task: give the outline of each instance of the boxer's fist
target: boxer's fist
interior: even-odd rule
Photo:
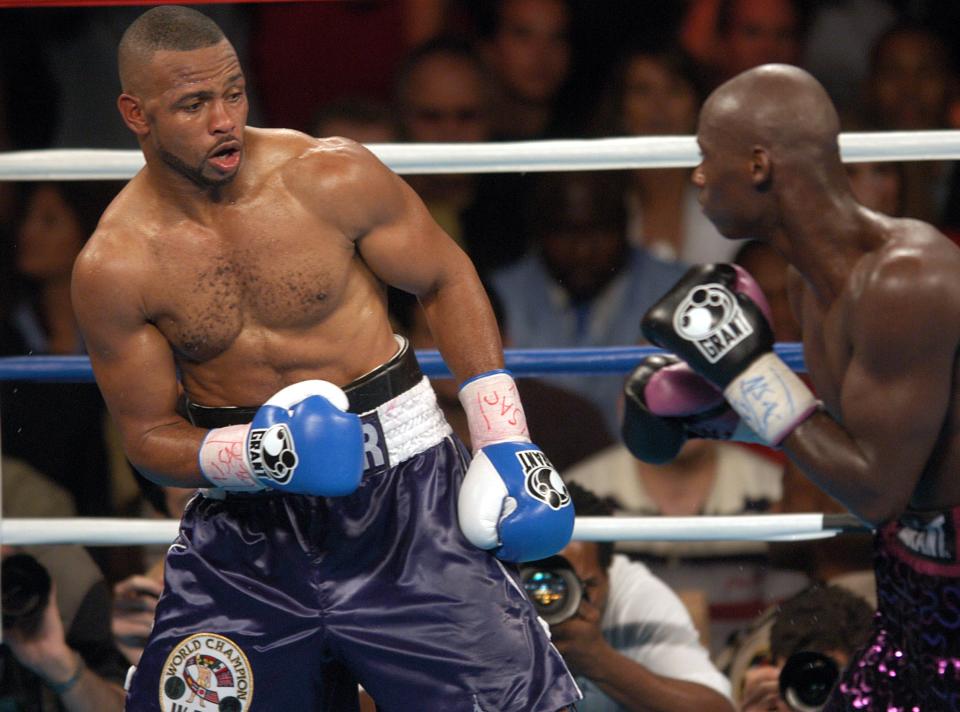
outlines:
[[[740,418],[727,403],[719,389],[694,371],[685,363],[672,354],[656,354],[644,358],[629,376],[625,384],[625,407],[622,425],[622,435],[625,444],[632,454],[640,460],[654,464],[669,462],[675,457],[688,439],[699,438],[760,442],[759,438],[742,423]]]
[[[324,496],[340,496],[352,493],[359,485],[364,466],[362,425],[357,415],[347,412],[348,398],[340,388],[326,381],[308,380],[288,386],[271,397],[257,412],[249,425],[214,429],[209,432],[200,450],[201,472],[215,485],[234,490],[253,490],[267,487],[291,493]]]
[[[643,334],[648,340],[675,354],[712,382],[724,388],[760,355],[773,349],[774,339],[769,323],[769,308],[761,290],[749,274],[735,264],[707,264],[691,268],[671,290],[646,312],[641,322]]]
[[[459,493],[458,512],[460,527],[467,539],[478,548],[490,550],[500,559],[517,562],[539,559],[555,554],[567,544],[573,531],[574,511],[569,494],[558,473],[540,449],[528,442],[501,442],[483,447],[475,455],[467,471]]]
[[[777,444],[816,409],[816,401],[803,383],[773,352],[774,338],[768,319],[769,309],[759,287],[749,274],[739,266],[727,264],[711,264],[692,268],[642,319],[641,326],[646,338],[680,357],[698,373],[721,388],[726,399],[750,429],[757,433],[766,444]]]

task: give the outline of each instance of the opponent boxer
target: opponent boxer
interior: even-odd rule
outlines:
[[[816,483],[877,529],[875,540],[879,608],[872,640],[848,667],[826,709],[960,711],[960,476],[960,366],[960,251],[932,226],[913,220],[893,219],[859,206],[852,196],[839,154],[837,114],[822,87],[801,69],[770,64],[744,73],[718,88],[703,106],[697,132],[703,159],[693,175],[705,213],[728,238],[755,237],[775,247],[791,264],[791,302],[801,321],[806,364],[819,402],[776,355],[761,293],[747,273],[729,264],[694,267],[642,320],[645,335],[681,360],[643,363],[627,388],[632,403],[625,427],[635,433],[642,422],[655,422],[673,435],[662,452],[649,440],[632,442],[637,455],[667,458],[677,439],[702,435],[754,439],[778,446]]]
[[[559,710],[581,695],[516,582],[495,556],[515,562],[561,549],[572,532],[573,515],[566,489],[542,452],[531,444],[486,297],[471,263],[431,219],[414,192],[360,145],[344,140],[317,140],[295,132],[249,129],[243,74],[231,45],[216,25],[197,11],[169,6],[149,10],[129,27],[119,45],[121,117],[138,138],[146,163],[110,207],[74,268],[73,300],[98,380],[132,462],[158,484],[209,488],[189,504],[166,562],[165,585],[152,633],[130,685],[128,710],[194,710],[208,703],[221,710],[356,709],[358,681],[385,710]],[[409,348],[390,331],[385,302],[385,282],[415,293],[422,302],[445,359],[460,382],[476,454],[471,464],[445,422]]]

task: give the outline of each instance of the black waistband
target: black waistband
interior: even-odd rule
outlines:
[[[353,381],[343,388],[349,399],[350,412],[360,414],[370,411],[415,386],[422,380],[423,376],[413,350],[409,348],[409,343],[404,340],[398,353],[387,362],[365,375]],[[251,421],[259,406],[205,406],[194,403],[186,399],[184,403],[185,414],[193,425],[210,428],[247,423]]]

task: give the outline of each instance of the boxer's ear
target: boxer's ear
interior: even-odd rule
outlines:
[[[145,113],[142,100],[130,94],[122,93],[118,98],[117,105],[123,120],[127,127],[138,136],[144,136],[149,133],[149,122]]]
[[[772,166],[769,153],[763,146],[755,145],[752,150],[750,166],[751,178],[752,182],[755,187],[760,187],[766,185],[770,180],[772,173]]]

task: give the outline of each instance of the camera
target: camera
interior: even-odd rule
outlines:
[[[576,614],[584,593],[582,584],[568,560],[558,555],[541,560],[527,563],[521,566],[520,575],[523,587],[536,608],[538,615],[551,625],[559,623],[570,618]]]
[[[782,668],[779,677],[780,697],[796,712],[817,712],[823,708],[839,677],[840,671],[836,662],[830,657],[821,653],[809,651],[800,651],[790,656]]]
[[[51,587],[51,579],[46,569],[33,557],[24,553],[17,553],[4,558],[0,572],[0,605],[2,605],[2,625],[4,629],[15,627],[30,636],[38,630],[45,610],[49,602]]]

